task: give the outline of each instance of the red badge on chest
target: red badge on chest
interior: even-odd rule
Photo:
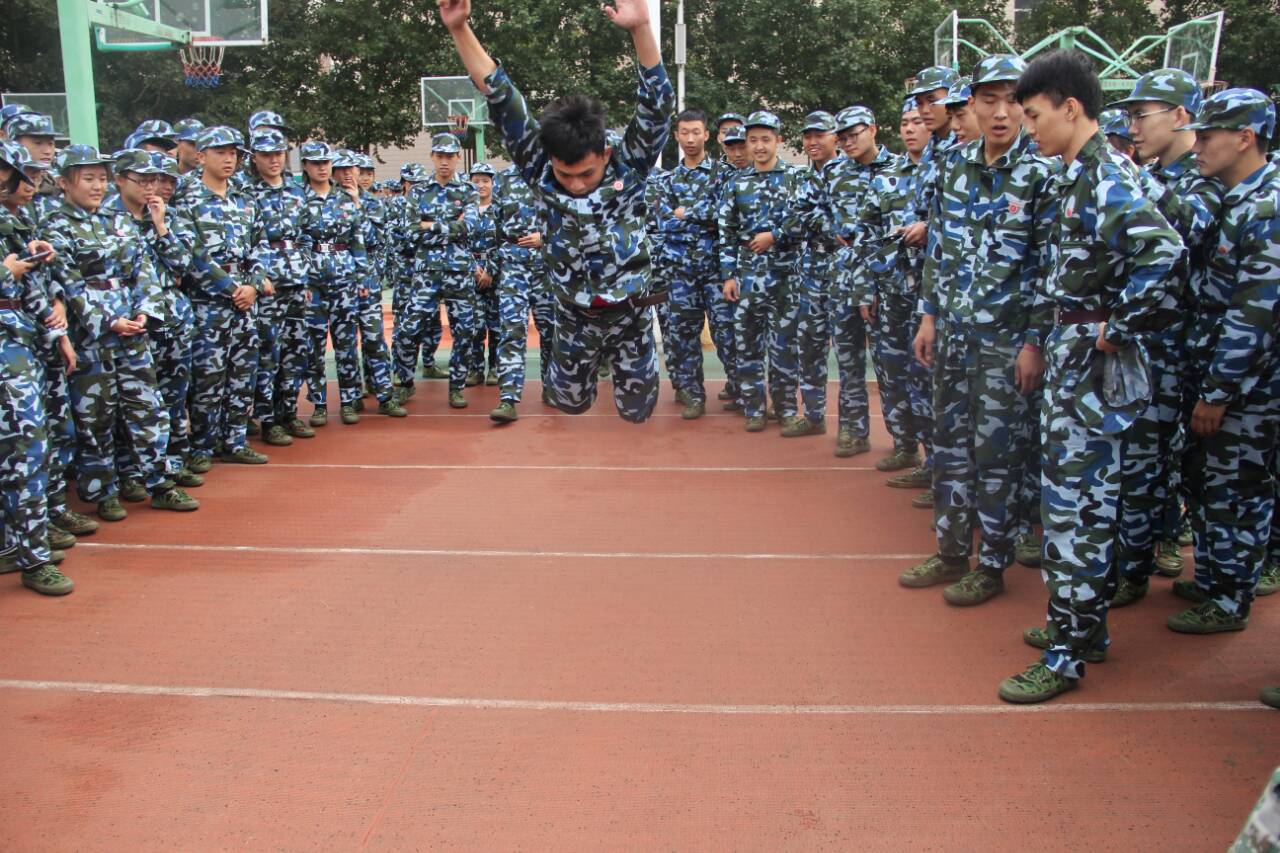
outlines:
[[[623,181],[617,180],[613,185],[613,189],[616,191],[621,191],[624,186]]]

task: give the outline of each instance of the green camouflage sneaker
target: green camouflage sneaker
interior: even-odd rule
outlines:
[[[19,570],[16,560],[16,549],[0,555],[0,575],[12,573]]]
[[[365,409],[364,399],[361,398],[356,400],[352,407],[356,413],[362,413]]]
[[[1194,545],[1194,533],[1189,519],[1184,519],[1178,533],[1177,542],[1180,547],[1188,547]]]
[[[486,374],[484,385],[488,387],[495,387],[499,385],[499,379],[496,372],[491,371]]]
[[[314,430],[299,418],[295,417],[284,425],[285,429],[291,437],[299,439],[307,439],[314,438],[316,434]]]
[[[1034,627],[1024,630],[1023,639],[1026,644],[1037,649],[1047,650],[1050,644],[1048,631],[1043,628]],[[1084,652],[1080,659],[1087,663],[1104,663],[1107,658],[1107,649],[1095,649]]]
[[[926,489],[931,487],[933,481],[931,469],[919,466],[904,474],[886,479],[886,485],[893,488],[912,489]]]
[[[432,379],[436,380],[448,378],[448,371],[441,368],[433,362],[424,366],[422,373],[423,377],[427,379]]]
[[[328,419],[327,407],[321,406],[317,406],[309,418],[309,425],[312,427],[323,427],[327,425]]]
[[[120,498],[125,501],[133,503],[139,503],[147,500],[147,492],[145,486],[140,482],[136,480],[126,478],[121,481],[118,493]]]
[[[1158,543],[1154,561],[1154,571],[1161,576],[1175,578],[1182,574],[1184,566],[1183,556],[1176,540],[1165,540]]]
[[[1262,571],[1255,589],[1255,596],[1262,597],[1268,596],[1280,591],[1280,563],[1267,563]]]
[[[1260,701],[1265,705],[1272,708],[1280,709],[1280,686],[1264,688],[1260,693]]]
[[[73,591],[74,585],[72,581],[64,575],[53,565],[47,564],[31,571],[23,571],[22,576],[22,586],[44,595],[53,596],[67,595]]]
[[[98,522],[76,511],[68,509],[61,514],[50,519],[50,523],[69,533],[79,536],[90,535],[99,529]]]
[[[360,416],[356,410],[356,407],[352,404],[343,404],[340,409],[340,419],[343,424],[348,425],[352,425],[357,424],[360,420]]]
[[[235,464],[258,465],[265,464],[269,461],[267,456],[256,451],[251,448],[245,446],[232,451],[222,453],[219,458],[221,462]]]
[[[1175,632],[1187,634],[1207,634],[1245,630],[1248,624],[1248,617],[1226,612],[1216,602],[1208,601],[1189,609],[1175,614],[1167,618],[1167,626]]]
[[[874,466],[879,471],[887,473],[902,470],[912,470],[920,467],[920,458],[918,452],[914,451],[896,450],[893,453],[877,461]]]
[[[379,403],[377,410],[378,414],[394,418],[402,418],[407,417],[408,413],[400,404],[393,399],[390,399]]]
[[[735,400],[730,400],[722,403],[722,410],[729,412],[742,412],[743,408],[742,404]]]
[[[1042,555],[1042,540],[1033,534],[1021,534],[1015,538],[1015,561],[1028,568],[1037,568],[1041,565]]]
[[[474,387],[482,384],[484,380],[484,375],[477,371],[471,371],[466,374],[465,381],[465,387]]]
[[[257,436],[261,434],[261,428],[258,421],[250,419],[247,424],[247,436]]]
[[[1002,577],[979,571],[974,571],[967,574],[957,582],[944,588],[942,594],[945,601],[953,606],[964,607],[979,605],[1002,593],[1004,589]]]
[[[53,525],[48,525],[48,543],[50,548],[63,551],[71,549],[75,546],[77,541],[74,535]]]
[[[398,403],[402,405],[412,398],[416,393],[416,388],[412,385],[396,385],[393,390],[393,399]]]
[[[212,467],[212,457],[207,455],[198,454],[191,457],[188,463],[187,467],[191,472],[201,475],[208,473]]]
[[[673,397],[673,402],[679,406],[687,406],[691,401],[691,399],[687,392],[683,390],[676,390]]]
[[[118,497],[114,495],[98,503],[97,510],[98,516],[105,521],[112,522],[118,522],[127,518],[128,513],[123,507]]]
[[[273,424],[267,428],[263,439],[266,444],[272,446],[289,446],[293,444],[293,439],[282,425],[277,424]]]
[[[1147,595],[1149,588],[1149,580],[1143,580],[1140,584],[1121,577],[1118,582],[1116,591],[1110,604],[1110,608],[1122,608],[1133,604],[1141,600]]]
[[[1171,586],[1171,590],[1174,595],[1185,600],[1196,604],[1200,604],[1208,601],[1208,591],[1196,584],[1195,580],[1175,580]]]
[[[934,506],[934,493],[932,489],[928,489],[911,499],[911,507],[919,509],[932,509]]]
[[[59,565],[64,562],[66,556],[64,551],[50,549],[50,564]]]
[[[175,487],[152,496],[151,501],[152,508],[180,512],[190,512],[199,509],[199,503],[180,488]]]
[[[204,478],[193,472],[188,468],[182,468],[177,474],[174,479],[176,485],[186,488],[196,488],[204,485]]]
[[[733,394],[726,387],[717,393],[717,400],[723,402],[733,400]]]
[[[804,416],[795,416],[787,419],[781,430],[782,437],[798,437],[822,435],[826,433],[826,426],[825,421],[814,421]]]
[[[898,580],[901,586],[909,588],[924,588],[957,581],[969,574],[969,561],[965,558],[958,558],[952,561],[945,561],[940,555],[934,554],[921,563],[901,573]]]
[[[695,420],[704,416],[705,412],[705,403],[692,400],[683,408],[681,415],[682,419],[687,420]]]
[[[754,433],[763,432],[766,428],[766,416],[747,417],[745,424],[745,431]]]
[[[467,408],[468,404],[464,391],[460,390],[450,391],[448,395],[448,403],[449,407],[457,409]]]
[[[489,413],[490,420],[496,423],[510,423],[515,421],[519,418],[515,403],[512,401],[503,400]]]
[[[1055,673],[1042,663],[1037,662],[1019,674],[1005,679],[1000,685],[998,694],[1001,699],[1014,704],[1028,704],[1046,701],[1078,687],[1078,679],[1069,678]]]
[[[854,436],[850,429],[841,429],[838,434],[834,455],[838,458],[848,458],[870,452],[870,443],[868,438]]]

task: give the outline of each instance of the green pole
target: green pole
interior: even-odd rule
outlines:
[[[57,0],[64,80],[68,108],[69,136],[73,143],[99,146],[96,116],[96,105],[88,15],[86,0]]]
[[[475,146],[474,163],[486,162],[485,135],[483,125],[477,124],[475,127]]]

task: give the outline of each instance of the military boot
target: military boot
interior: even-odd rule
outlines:
[[[133,503],[139,503],[147,500],[147,492],[145,486],[140,482],[134,479],[123,479],[120,484],[119,489],[119,495],[122,500]]]
[[[269,460],[267,456],[256,451],[246,446],[244,446],[231,451],[222,453],[219,458],[221,462],[233,464],[258,465],[267,464]]]
[[[1208,601],[1208,591],[1201,587],[1193,580],[1175,580],[1171,586],[1171,590],[1174,595],[1187,601],[1198,604]]]
[[[1042,663],[1037,662],[1019,674],[1005,679],[999,687],[998,694],[1001,699],[1014,704],[1028,704],[1046,701],[1078,687],[1078,679],[1069,678],[1055,673]]]
[[[923,509],[932,509],[934,506],[934,493],[932,489],[929,489],[912,498],[911,503],[912,508]]]
[[[295,417],[287,422],[284,427],[287,432],[291,437],[299,439],[307,439],[314,438],[316,434],[314,430],[299,418]]]
[[[60,550],[64,551],[73,548],[76,544],[77,540],[74,535],[54,525],[48,525],[48,544],[51,549]]]
[[[22,582],[23,586],[43,595],[54,596],[66,595],[73,591],[74,585],[72,581],[64,575],[53,564],[47,564],[34,570],[22,572]]]
[[[205,454],[196,454],[189,459],[187,466],[190,471],[196,474],[201,475],[208,473],[212,467],[212,457]]]
[[[398,403],[402,405],[415,395],[417,389],[412,385],[396,385],[393,390],[393,398]]]
[[[204,478],[201,476],[184,467],[177,474],[174,478],[176,485],[186,488],[196,488],[204,485]]]
[[[484,380],[484,374],[478,371],[471,371],[466,374],[465,381],[465,387],[474,387],[482,384]]]
[[[340,419],[343,424],[348,425],[352,425],[357,424],[360,420],[360,416],[357,412],[354,404],[343,404],[340,409]]]
[[[814,421],[805,416],[796,416],[788,419],[781,428],[781,436],[786,437],[798,437],[822,435],[826,433],[826,426],[825,421]]]
[[[128,515],[117,496],[113,495],[99,502],[97,506],[97,513],[99,517],[105,521],[112,522],[118,522],[124,520]]]
[[[441,368],[433,361],[424,366],[422,374],[424,378],[436,380],[448,378],[448,371]]]
[[[190,512],[199,509],[199,503],[180,488],[175,487],[159,492],[151,497],[151,506],[155,509],[166,510],[178,512]]]
[[[496,423],[510,423],[516,421],[519,417],[514,401],[503,400],[489,413],[490,420]]]
[[[316,406],[309,419],[309,426],[318,428],[326,426],[328,421],[327,406]]]
[[[682,411],[681,416],[683,420],[695,420],[704,416],[705,412],[705,403],[690,398]]]
[[[877,470],[887,473],[902,470],[910,470],[920,467],[920,457],[917,451],[895,450],[893,453],[879,460],[874,464]]]
[[[909,588],[924,588],[944,583],[955,582],[969,574],[969,560],[964,557],[944,557],[936,554],[929,557],[921,563],[901,573],[898,580],[901,586]]]
[[[1227,613],[1214,600],[1205,602],[1187,610],[1171,615],[1167,620],[1167,626],[1175,632],[1189,634],[1207,634],[1225,632],[1244,631],[1248,624],[1248,615]]]
[[[955,583],[945,587],[942,593],[944,600],[949,604],[960,607],[976,606],[989,600],[1004,592],[1003,576],[978,570],[968,573]]]
[[[1265,705],[1272,708],[1280,709],[1280,686],[1264,688],[1260,693],[1260,701]]]
[[[293,438],[287,431],[284,426],[277,424],[271,424],[266,430],[263,440],[267,444],[273,446],[290,446],[293,442]]]
[[[465,394],[463,390],[450,390],[448,397],[448,406],[455,409],[462,409],[468,407],[468,402]]]
[[[58,515],[50,518],[50,524],[56,526],[65,531],[78,536],[90,535],[99,529],[98,522],[74,510],[67,509]]]
[[[1042,555],[1042,540],[1033,534],[1019,534],[1015,540],[1015,561],[1028,568],[1037,568],[1041,565]]]
[[[848,458],[870,452],[870,443],[868,438],[856,437],[850,428],[841,428],[838,433],[834,455],[838,458]]]
[[[755,416],[753,417],[748,417],[745,423],[745,431],[750,432],[763,432],[766,427],[766,416]]]
[[[903,474],[888,478],[885,484],[893,488],[912,489],[926,489],[932,486],[933,479],[931,470],[922,466],[918,466]]]
[[[499,378],[496,372],[491,369],[486,375],[484,384],[488,387],[495,387],[499,385]]]
[[[1184,562],[1181,550],[1176,540],[1166,540],[1158,543],[1154,560],[1154,571],[1161,576],[1173,578],[1179,577],[1183,573]]]
[[[1149,589],[1149,580],[1143,580],[1140,584],[1125,578],[1121,578],[1118,583],[1116,591],[1110,604],[1111,608],[1122,608],[1135,603],[1145,597]]]
[[[396,401],[392,398],[379,403],[377,410],[378,414],[394,418],[403,418],[408,416],[408,412]]]
[[[1265,565],[1255,588],[1255,597],[1265,597],[1280,591],[1280,563],[1271,562]]]

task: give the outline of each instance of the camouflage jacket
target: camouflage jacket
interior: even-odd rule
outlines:
[[[57,254],[45,267],[66,298],[71,339],[76,352],[86,362],[96,362],[117,352],[138,352],[146,349],[146,335],[121,337],[110,328],[119,319],[133,319],[142,314],[155,316],[162,298],[151,257],[135,228],[110,211],[100,210],[91,212],[65,201],[63,205],[43,223],[41,236],[53,245]]]
[[[832,275],[832,289],[844,298],[850,298],[857,302],[861,302],[861,294],[871,290],[870,282],[856,278],[867,274],[858,265],[858,232],[861,227],[861,211],[868,201],[868,192],[875,177],[895,165],[898,159],[885,147],[881,146],[872,160],[864,165],[850,158],[839,158],[835,167],[828,175],[825,190],[829,212],[828,225],[831,241],[843,240],[845,244],[835,243],[836,263]]]
[[[473,185],[455,176],[444,186],[434,179],[418,185],[412,198],[412,205],[406,208],[406,233],[411,234],[416,246],[415,269],[419,272],[435,271],[462,272],[472,270],[474,265],[470,240],[472,233],[480,224],[476,218],[478,195]],[[430,228],[422,229],[421,222],[432,222]]]
[[[1085,144],[1075,159],[1060,170],[1050,184],[1049,192],[1054,208],[1044,249],[1041,295],[1053,310],[1108,310],[1106,339],[1116,346],[1128,346],[1138,333],[1161,328],[1177,318],[1177,271],[1185,251],[1180,237],[1142,192],[1136,178],[1099,132]]]
[[[65,336],[65,330],[48,330],[42,324],[52,316],[52,303],[46,281],[47,275],[42,264],[16,280],[7,268],[0,264],[0,299],[20,302],[24,308],[20,311],[0,310],[0,336],[6,342],[15,342],[30,350],[41,350],[57,338]],[[22,255],[27,253],[27,244],[35,238],[35,228],[0,204],[0,257],[6,257],[12,253]]]
[[[365,223],[364,238],[366,252],[372,262],[380,263],[390,240],[386,230],[388,222],[387,218],[388,212],[383,200],[366,191],[362,191],[360,201]]]
[[[249,191],[257,203],[259,214],[268,248],[261,258],[267,278],[278,288],[307,285],[311,267],[312,242],[304,227],[307,210],[305,190],[290,180],[285,180],[278,186],[272,186],[262,179],[251,184]]]
[[[799,246],[799,269],[807,273],[806,286],[826,288],[839,246],[835,239],[834,216],[830,184],[836,174],[846,168],[849,161],[842,153],[818,167],[800,167],[801,178],[784,217],[781,230],[795,238]]]
[[[492,203],[483,209],[476,202],[469,206],[467,213],[467,219],[475,223],[469,242],[473,260],[473,268],[477,267],[484,270],[496,278],[500,269],[496,251],[498,245],[496,227],[496,205]]]
[[[1280,323],[1280,164],[1272,161],[1226,192],[1222,200],[1222,219],[1215,246],[1204,269],[1193,276],[1191,292],[1195,306],[1192,345],[1202,373],[1198,398],[1213,405],[1229,404],[1250,396],[1266,401],[1277,395],[1277,328]]]
[[[863,202],[857,210],[858,221],[850,228],[851,251],[848,264],[855,297],[860,304],[870,305],[877,296],[886,293],[916,296],[924,253],[917,247],[904,247],[898,232],[917,221],[915,206],[915,190],[921,166],[904,153],[870,179]]]
[[[798,261],[799,233],[784,231],[789,219],[793,200],[804,178],[805,169],[787,164],[779,158],[773,169],[763,172],[751,167],[738,173],[726,188],[718,215],[718,227],[722,240],[720,251],[720,277],[722,281],[739,278],[743,274],[777,271],[794,272]],[[768,231],[774,232],[775,244],[769,251],[756,255],[747,246],[756,235]]]
[[[717,235],[716,208],[707,202],[723,182],[721,174],[726,168],[733,171],[732,167],[706,156],[697,166],[690,168],[681,161],[667,175],[659,191],[659,203],[661,211],[660,229],[665,252],[671,263],[693,270],[714,271],[718,264],[716,249]],[[684,219],[676,217],[675,210],[684,207]]]
[[[261,259],[267,255],[268,247],[257,205],[253,198],[229,185],[225,195],[221,197],[200,181],[192,184],[178,202],[176,192],[173,201],[174,219],[179,235],[193,250],[193,267],[188,279],[190,296],[197,301],[229,300],[237,287],[248,284],[261,292],[265,272]]]
[[[914,202],[917,220],[927,220],[934,207],[934,197],[940,181],[939,171],[947,153],[958,145],[954,133],[948,133],[945,137],[931,136],[921,154],[919,174],[916,181]]]
[[[1219,180],[1204,177],[1200,174],[1194,153],[1189,151],[1168,165],[1152,167],[1151,173],[1156,179],[1158,189],[1151,193],[1152,200],[1171,225],[1178,231],[1188,249],[1192,266],[1203,266],[1211,248],[1225,189]]]
[[[158,284],[155,303],[143,306],[143,312],[157,321],[167,330],[185,332],[194,329],[194,315],[190,300],[181,287],[184,276],[195,266],[191,248],[175,229],[175,219],[171,210],[166,211],[167,234],[161,238],[149,216],[139,219],[134,217],[124,204],[123,199],[118,195],[102,206],[116,218],[115,222],[123,227],[132,227],[150,255]]]
[[[539,124],[530,115],[525,101],[500,65],[486,81],[492,119],[505,140],[505,145],[537,199],[545,229],[544,255],[553,292],[563,301],[585,307],[616,304],[648,290],[649,258],[646,242],[646,179],[667,142],[675,95],[663,65],[640,69],[636,110],[596,189],[581,198],[565,192],[556,181],[547,155],[539,141]]]
[[[521,237],[543,229],[537,203],[533,192],[521,176],[517,166],[512,165],[500,174],[494,197],[496,252],[500,268],[505,269],[509,263],[531,271],[541,271],[545,269],[541,250],[522,248],[515,243]]]
[[[954,150],[956,158],[944,171],[945,180],[935,197],[935,218],[931,224],[938,237],[925,261],[921,299],[923,311],[949,325],[1012,336],[1039,346],[1050,322],[1048,314],[1031,319],[1040,269],[1040,258],[1053,210],[1047,190],[1055,169],[1049,161],[1039,156],[1030,137],[1022,133],[1006,153],[988,165],[981,138]],[[1039,311],[1048,310],[1042,300]]]
[[[306,212],[303,221],[303,231],[311,242],[311,269],[309,282],[313,286],[352,285],[373,290],[379,288],[364,245],[365,231],[363,210],[359,202],[335,184],[331,184],[328,193],[322,196],[309,185],[304,189]]]

